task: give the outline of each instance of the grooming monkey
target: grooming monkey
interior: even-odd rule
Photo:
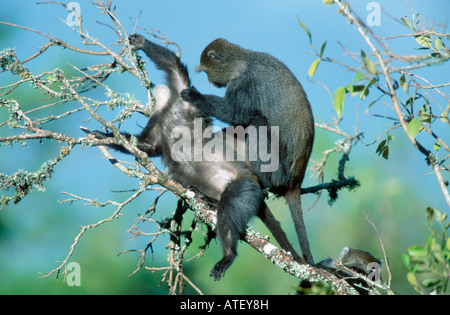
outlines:
[[[202,133],[212,126],[211,121],[201,110],[182,99],[180,95],[181,91],[190,87],[190,81],[187,69],[173,52],[166,48],[153,43],[142,36],[137,34],[132,34],[129,38],[135,50],[141,50],[154,62],[158,69],[163,70],[166,74],[167,86],[159,85],[153,88],[153,94],[155,101],[155,106],[147,124],[141,133],[137,136],[138,142],[136,147],[147,153],[149,157],[161,156],[163,164],[167,167],[172,178],[184,186],[193,188],[204,196],[217,207],[217,220],[216,229],[223,251],[223,257],[211,270],[210,274],[216,281],[224,276],[226,271],[233,262],[237,254],[237,244],[247,224],[252,217],[257,216],[261,218],[282,248],[292,253],[295,259],[301,260],[300,256],[293,249],[279,223],[272,214],[264,201],[265,196],[258,179],[252,171],[247,161],[239,162],[236,157],[233,161],[227,161],[225,157],[225,150],[215,150],[209,160],[196,161],[193,156],[194,152],[190,151],[191,156],[173,154],[173,147],[180,139],[174,136],[173,130],[183,128],[193,132],[196,120],[202,122]],[[92,135],[98,138],[112,137],[113,134],[94,131]],[[206,140],[202,139],[190,139],[190,149],[195,147],[194,141],[201,141],[201,148]],[[125,153],[130,153],[121,146],[114,144],[109,147]],[[127,133],[123,133],[128,139],[132,136]],[[226,133],[220,133],[224,138]],[[223,140],[224,146],[228,144]]]
[[[271,130],[275,127],[279,127],[279,158],[280,164],[277,170],[272,172],[266,172],[261,169],[262,160],[250,161],[252,171],[258,176],[263,188],[268,188],[278,196],[284,196],[288,204],[298,237],[303,256],[310,265],[314,263],[308,240],[301,207],[300,190],[312,149],[314,137],[314,121],[310,105],[306,95],[301,85],[290,70],[281,62],[269,54],[251,51],[231,43],[224,39],[216,39],[205,48],[201,56],[201,62],[196,71],[206,71],[209,80],[213,85],[226,88],[225,96],[203,95],[194,88],[190,88],[181,92],[182,98],[194,105],[207,115],[212,116],[232,125],[262,127],[266,126]],[[252,142],[247,139],[247,149],[258,144]]]

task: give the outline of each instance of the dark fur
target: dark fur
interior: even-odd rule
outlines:
[[[341,265],[352,270],[352,271],[367,277],[375,270],[368,268],[370,263],[377,263],[381,269],[382,264],[382,260],[374,257],[371,253],[362,250],[352,249],[348,247],[344,247],[341,252],[339,259],[335,259],[327,258],[319,262],[317,266],[327,270],[335,275],[339,278],[344,279],[351,285],[361,294],[368,294],[370,288],[367,283],[367,282],[362,279],[356,277],[350,272],[342,268]],[[380,281],[381,279],[381,273],[380,275]]]
[[[206,72],[211,83],[220,87],[226,86],[226,93],[224,98],[212,95],[203,95],[193,88],[182,91],[181,95],[184,100],[190,102],[206,114],[217,118],[232,125],[255,126],[279,126],[279,154],[280,164],[278,169],[273,172],[260,172],[261,161],[250,162],[252,171],[256,173],[264,188],[268,188],[278,195],[284,196],[287,200],[296,229],[303,254],[309,264],[314,262],[311,254],[304,224],[300,198],[300,189],[312,149],[314,136],[314,122],[310,105],[306,95],[301,85],[289,69],[281,62],[268,54],[246,50],[223,39],[217,39],[208,45],[202,53],[201,63],[196,70]],[[256,145],[248,142],[247,146]]]
[[[158,86],[154,87],[154,95],[156,103],[154,110],[146,126],[138,137],[138,148],[146,152],[150,157],[161,156],[164,164],[168,169],[172,178],[186,187],[192,187],[203,195],[207,197],[209,201],[216,205],[218,210],[216,230],[223,250],[223,259],[215,265],[210,274],[215,280],[219,280],[234,260],[237,254],[237,243],[247,224],[252,217],[258,215],[268,227],[282,248],[292,253],[296,259],[300,259],[299,255],[293,249],[281,227],[264,202],[264,194],[257,179],[246,162],[226,161],[222,153],[218,153],[217,160],[212,162],[206,161],[175,161],[170,151],[174,143],[178,140],[171,137],[173,129],[178,126],[186,126],[192,131],[194,127],[194,119],[199,118],[203,120],[203,129],[211,125],[211,121],[198,109],[187,102],[182,100],[180,96],[181,91],[190,87],[190,82],[187,70],[176,55],[168,49],[155,44],[134,33],[130,38],[131,43],[135,49],[143,50],[159,69],[165,71],[168,87]],[[100,138],[113,136],[95,130],[94,135]],[[112,145],[113,149],[128,153],[124,148],[118,145]],[[128,133],[123,133],[127,138],[131,137]]]

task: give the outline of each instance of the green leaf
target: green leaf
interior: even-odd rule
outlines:
[[[362,49],[361,52],[361,57],[365,67],[369,73],[374,74],[374,75],[378,74],[378,73],[377,69],[375,65],[372,61],[365,53]]]
[[[434,214],[437,222],[441,223],[445,221],[443,214],[438,210],[436,209],[434,209]]]
[[[435,209],[431,207],[427,207],[426,212],[426,216],[429,222],[432,223],[432,221],[434,217],[434,215]]]
[[[353,86],[350,82],[345,88],[347,92],[353,92]]]
[[[401,260],[402,262],[409,271],[411,268],[411,263],[410,256],[407,254],[406,253],[402,253],[401,256]]]
[[[297,18],[300,25],[305,31],[307,34],[309,38],[310,43],[312,46],[312,36],[310,32],[306,26],[299,18],[298,16]]]
[[[385,146],[382,151],[381,154],[384,159],[388,160],[389,158],[389,146]]]
[[[447,212],[444,212],[442,215],[442,224],[446,221],[448,216]]]
[[[353,80],[353,82],[357,82],[362,80],[364,79],[364,75],[360,72],[358,72],[355,76]]]
[[[401,18],[401,19],[405,24],[407,27],[411,29],[411,31],[415,31],[415,30],[410,22],[407,17],[403,17],[405,18]]]
[[[414,14],[412,15],[413,21],[413,23],[414,25],[416,31],[417,29],[416,27],[417,25],[420,21],[418,18],[420,14]],[[416,19],[417,17],[417,21]]]
[[[370,108],[378,101],[374,100],[376,101],[372,101],[369,105],[368,108]]]
[[[426,123],[431,124],[432,120],[432,112],[431,107],[428,106],[428,104],[424,104],[419,111],[419,118],[422,123]],[[430,112],[427,111],[429,110]]]
[[[432,44],[432,41],[429,35],[420,35],[415,37],[416,41],[422,46],[426,48],[431,48]]]
[[[412,257],[425,257],[426,255],[426,253],[423,247],[415,245],[408,247],[408,254]]]
[[[388,160],[389,156],[389,151],[388,140],[385,140],[381,141],[377,148],[376,153],[381,156],[385,159]]]
[[[378,147],[379,148],[381,149],[382,147],[386,146],[387,142],[387,140],[382,140],[384,141],[381,141]]]
[[[429,288],[434,286],[440,283],[441,282],[440,278],[436,277],[437,276],[432,276],[432,277],[424,279],[421,281],[421,285],[426,288]]]
[[[448,221],[445,225],[444,229],[446,230],[450,228],[450,221]],[[447,249],[450,250],[450,238],[448,239],[447,240]]]
[[[407,130],[409,136],[414,139],[416,137],[420,130],[422,126],[420,121],[417,117],[413,119],[408,123]]]
[[[352,97],[362,92],[365,88],[365,86],[363,85],[352,85],[352,88],[350,89],[346,89],[350,92]]]
[[[429,266],[425,264],[425,261],[426,259],[422,257],[423,258],[417,259],[416,260],[418,261],[414,261],[412,262],[416,264],[415,265],[414,270],[415,274],[424,273],[430,273],[431,271]]]
[[[407,275],[407,279],[410,284],[413,288],[417,288],[418,286],[417,282],[416,277],[412,272],[408,272]]]
[[[341,118],[343,113],[344,99],[345,101],[346,92],[347,92],[345,87],[340,87],[335,91],[334,96],[334,107],[337,114],[339,118]]]
[[[313,62],[308,71],[308,75],[312,78],[314,75],[321,60],[320,58],[318,59],[317,59]]]
[[[439,36],[435,41],[435,47],[437,51],[440,51],[441,50],[443,46],[442,40]]]
[[[442,145],[438,142],[437,142],[433,145],[433,149],[436,151],[440,151],[439,150],[441,146]]]
[[[330,5],[334,4],[334,0],[322,0],[323,3],[328,6],[329,5]]]
[[[371,79],[367,86],[368,88],[372,86],[372,85],[378,81],[378,77],[375,77]]]
[[[363,100],[368,96],[370,91],[369,90],[368,86],[365,86],[362,91],[360,97],[361,100]]]
[[[322,44],[320,52],[320,57],[322,57],[327,43],[327,41],[326,41]]]
[[[404,72],[400,78],[400,85],[405,92],[408,92],[408,84],[407,84],[405,79],[405,75]]]
[[[433,233],[431,233],[424,247],[428,255],[433,255],[433,252],[440,249],[435,248],[437,247],[435,246],[439,247],[439,245],[437,245],[436,240]],[[431,266],[427,266],[428,268]],[[424,269],[425,271],[425,266]],[[429,258],[431,258],[430,256]]]

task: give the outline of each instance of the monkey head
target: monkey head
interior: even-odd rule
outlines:
[[[197,73],[205,71],[211,84],[218,87],[226,87],[230,81],[237,78],[246,71],[248,59],[246,61],[247,51],[239,46],[231,43],[225,39],[219,38],[210,43],[204,50],[201,55],[200,64],[196,68]]]

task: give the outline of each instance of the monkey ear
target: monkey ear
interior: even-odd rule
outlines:
[[[207,55],[208,57],[214,60],[216,60],[220,62],[223,62],[223,57],[215,50],[213,49],[209,51],[208,50]]]

